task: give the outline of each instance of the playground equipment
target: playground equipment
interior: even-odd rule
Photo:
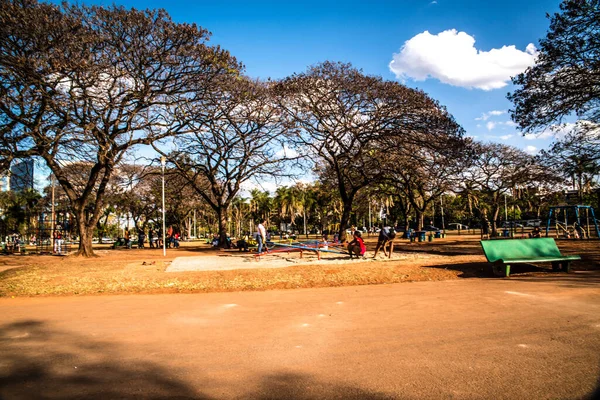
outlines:
[[[52,221],[52,215],[48,213],[41,213],[38,222],[38,228],[36,234],[36,251],[41,254],[46,253],[57,255],[65,255],[69,253],[71,249],[71,229],[72,225],[70,220],[70,216],[68,212],[58,211],[55,215],[55,219]]]
[[[554,221],[556,237],[590,239],[590,226],[594,225],[596,236],[600,238],[600,233],[593,207],[582,205],[565,205],[563,206],[556,206],[550,207],[546,227],[546,237],[548,237],[552,221]],[[581,224],[585,221],[585,226]]]
[[[319,260],[321,259],[321,252],[344,255],[348,256],[350,254],[340,245],[334,244],[330,242],[314,240],[299,242],[291,241],[290,239],[289,243],[281,243],[267,242],[267,249],[265,252],[255,255],[257,261],[261,256],[287,252],[288,254],[291,252],[299,252],[301,259],[304,251],[316,253]]]

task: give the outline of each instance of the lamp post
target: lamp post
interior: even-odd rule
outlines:
[[[165,211],[165,186],[164,173],[166,161],[166,159],[163,155],[161,158],[162,174],[162,224],[163,242],[163,256],[166,256],[166,234]]]
[[[443,200],[443,193],[440,198],[440,207],[441,215],[442,229],[442,233],[445,233],[445,224],[444,217]]]

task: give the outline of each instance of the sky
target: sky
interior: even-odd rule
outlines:
[[[282,78],[297,72],[305,71],[308,66],[328,60],[347,62],[369,74],[401,82],[410,87],[420,88],[444,105],[471,137],[481,141],[492,141],[513,145],[533,154],[549,145],[553,137],[547,132],[534,136],[523,137],[510,120],[508,113],[511,106],[505,95],[515,89],[509,79],[534,63],[536,48],[541,38],[545,37],[549,24],[546,14],[559,11],[559,0],[508,0],[502,1],[466,0],[344,1],[242,1],[212,2],[197,1],[119,0],[116,4],[138,8],[165,8],[176,22],[196,23],[212,32],[210,43],[220,45],[245,65],[247,75],[258,78]],[[84,3],[109,5],[113,2],[95,0]]]
[[[408,86],[421,89],[445,106],[470,137],[480,141],[490,141],[513,145],[533,154],[550,145],[552,138],[548,131],[535,136],[523,137],[507,115],[511,105],[505,94],[514,90],[510,79],[534,63],[537,43],[546,35],[549,24],[546,14],[559,11],[559,0],[482,0],[312,1],[199,1],[119,0],[115,3],[130,8],[165,8],[176,22],[194,23],[213,32],[210,42],[227,50],[245,65],[245,73],[251,77],[279,79],[304,70],[309,66],[326,60],[348,62],[365,73],[401,82]],[[111,5],[114,1],[89,0],[78,3]]]

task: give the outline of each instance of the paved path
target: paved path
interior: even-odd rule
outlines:
[[[580,398],[594,391],[600,374],[600,272],[512,279],[479,279],[372,286],[278,291],[185,295],[115,296],[21,299],[0,299],[0,399],[61,398],[157,398],[250,398],[437,399],[545,399]]]

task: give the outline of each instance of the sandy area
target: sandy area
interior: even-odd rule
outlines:
[[[351,259],[346,255],[326,253],[321,253],[320,261],[315,253],[304,251],[301,258],[299,252],[269,254],[259,257],[252,254],[236,252],[223,252],[215,256],[196,256],[178,257],[166,268],[166,272],[207,271],[216,271],[246,269],[279,268],[308,265],[324,265],[322,266],[349,264],[361,262],[390,261],[441,258],[437,255],[408,253],[394,253],[391,258],[387,258],[380,252],[376,260],[369,253],[366,258],[356,259]]]

